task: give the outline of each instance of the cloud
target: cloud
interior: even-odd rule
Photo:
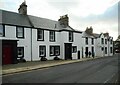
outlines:
[[[87,26],[93,26],[94,30],[94,32],[100,33],[101,32],[106,32],[106,31],[110,32],[110,35],[114,36],[118,32],[117,27],[118,29],[117,22],[118,17],[117,8],[118,10],[117,4],[119,0],[26,0],[26,2],[28,6],[28,14],[31,15],[37,16],[50,19],[55,20],[57,21],[59,18],[59,16],[61,16],[65,14],[68,14],[70,19],[69,18],[70,26],[71,26],[75,29],[83,31],[85,30]],[[19,5],[25,0],[3,0],[1,1],[5,4],[4,5],[3,9],[17,12]]]

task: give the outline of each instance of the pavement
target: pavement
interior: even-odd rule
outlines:
[[[45,68],[52,67],[54,66],[67,64],[79,62],[91,60],[101,58],[103,57],[99,57],[91,58],[93,57],[89,58],[84,58],[77,60],[79,59],[73,60],[55,60],[41,61],[30,61],[28,62],[15,64],[5,65],[2,66],[2,75],[12,74],[22,72],[34,70]]]

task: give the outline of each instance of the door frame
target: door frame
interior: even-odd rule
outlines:
[[[65,60],[70,59],[72,60],[72,47],[72,43],[64,43],[64,52]],[[66,46],[67,47],[68,45],[71,49],[67,50]],[[68,56],[68,51],[69,52],[70,52],[68,57],[67,54]]]
[[[11,64],[15,64],[18,63],[17,58],[17,41],[19,40],[2,40],[2,52],[4,47],[4,46],[9,45],[10,45],[12,49],[11,52],[12,57],[11,58]],[[2,59],[2,65],[4,65],[3,62],[4,61],[3,58]],[[3,57],[3,51],[2,53],[2,57]]]

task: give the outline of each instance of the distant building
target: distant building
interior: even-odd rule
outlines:
[[[116,53],[120,53],[120,35],[119,35],[117,40],[115,41],[114,42],[114,52]]]
[[[69,19],[68,15],[61,16],[59,20],[57,21],[47,19],[29,15],[27,15],[27,6],[25,2],[23,2],[20,6],[19,10],[18,8],[19,13],[16,13],[3,10],[0,10],[0,16],[2,16],[2,20],[0,20],[0,40],[2,40],[2,63],[5,64],[17,63],[19,59],[24,59],[27,61],[31,61],[42,60],[40,59],[45,58],[48,60],[52,60],[57,56],[58,58],[65,59],[80,59],[86,57],[85,52],[91,51],[91,53],[94,53],[94,56],[112,56],[112,50],[113,48],[112,39],[113,38],[108,35],[103,33],[99,34],[97,34],[93,33],[93,28],[91,27],[86,29],[86,31],[78,31],[72,28],[69,24]]]

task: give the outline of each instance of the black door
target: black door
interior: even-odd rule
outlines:
[[[65,43],[65,60],[70,59],[72,59],[72,43]]]
[[[85,51],[86,59],[88,56],[88,47],[86,47]]]
[[[80,59],[80,51],[78,51],[78,59]]]

